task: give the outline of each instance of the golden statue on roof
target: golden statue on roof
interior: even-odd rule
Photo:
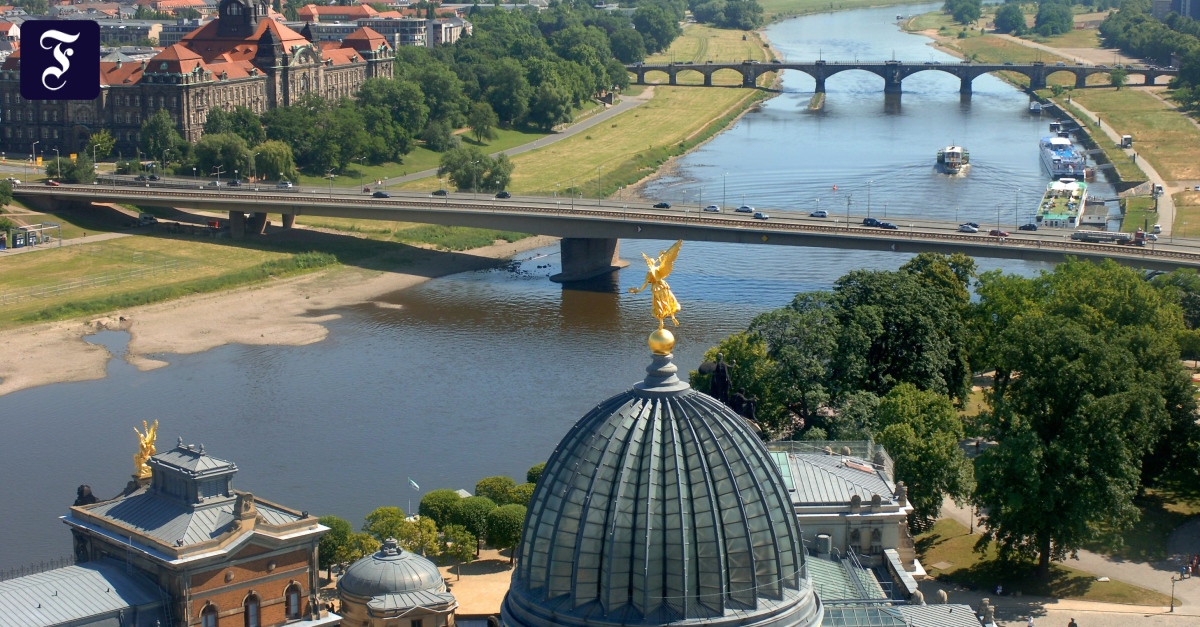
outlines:
[[[666,355],[673,348],[675,341],[673,334],[664,328],[666,319],[670,318],[675,326],[679,326],[675,316],[681,309],[680,305],[671,290],[666,280],[673,270],[673,265],[679,254],[683,240],[679,240],[666,250],[660,252],[657,258],[651,258],[642,253],[649,269],[642,287],[629,289],[630,293],[639,293],[650,286],[653,300],[653,315],[659,322],[659,328],[650,337],[650,347],[655,354]]]
[[[143,421],[143,427],[144,433],[135,429],[139,442],[139,451],[134,455],[135,467],[135,471],[134,476],[140,479],[150,477],[152,473],[150,468],[146,463],[148,459],[156,453],[155,443],[159,423],[157,419],[152,425],[148,425],[147,421]]]

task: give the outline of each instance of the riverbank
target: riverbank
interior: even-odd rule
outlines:
[[[775,22],[790,18],[813,14],[860,9],[877,8],[923,4],[925,0],[905,0],[895,1],[861,0],[759,0],[764,11],[764,15],[769,22]]]
[[[125,359],[143,371],[166,366],[163,355],[197,353],[228,344],[301,346],[323,340],[328,333],[324,323],[341,317],[330,309],[366,302],[438,277],[489,267],[516,254],[553,243],[557,239],[540,235],[511,243],[495,244],[459,253],[432,251],[401,273],[348,266],[234,290],[189,297],[117,311],[92,319],[49,323],[0,332],[0,346],[22,346],[21,351],[10,351],[0,363],[0,395],[51,383],[103,379],[111,355],[103,348],[84,341],[86,335],[106,329],[129,331],[131,338]]]

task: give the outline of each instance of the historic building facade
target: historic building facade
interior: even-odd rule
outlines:
[[[19,52],[10,56],[0,67],[0,150],[10,153],[47,153],[58,147],[61,154],[82,152],[93,132],[107,128],[117,140],[117,150],[131,157],[138,148],[142,122],[159,109],[167,109],[184,139],[195,142],[201,134],[209,108],[231,109],[239,104],[259,113],[275,107],[291,105],[309,94],[329,98],[353,95],[367,78],[393,76],[394,57],[385,37],[363,27],[339,42],[315,43],[269,16],[269,4],[261,0],[221,0],[218,18],[190,33],[149,60],[133,63],[101,62],[101,95],[94,101],[25,101],[20,95]]]

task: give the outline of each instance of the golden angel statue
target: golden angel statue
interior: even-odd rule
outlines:
[[[665,251],[661,251],[655,260],[642,253],[649,269],[642,287],[629,289],[630,293],[639,293],[649,286],[651,290],[653,299],[653,316],[658,319],[660,330],[664,327],[665,318],[670,318],[675,326],[679,326],[674,314],[681,310],[680,304],[675,297],[665,279],[672,272],[674,263],[681,249],[682,239],[678,241]]]
[[[152,425],[148,425],[146,421],[143,421],[143,425],[144,433],[140,432],[135,428],[135,433],[137,434],[139,442],[139,451],[134,455],[135,467],[135,476],[139,478],[145,478],[151,476],[151,469],[146,463],[148,459],[156,453],[155,445],[157,432],[159,424],[157,420]]]

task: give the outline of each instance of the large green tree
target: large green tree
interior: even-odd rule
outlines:
[[[506,476],[494,476],[484,478],[477,482],[475,489],[475,495],[487,498],[499,505],[504,505],[510,503],[511,494],[516,485],[515,481],[511,478]]]
[[[461,567],[465,564],[470,564],[474,559],[478,544],[477,538],[464,527],[459,525],[450,525],[443,527],[439,555],[457,561],[457,579],[461,581]]]
[[[319,542],[318,548],[319,568],[328,570],[335,564],[339,562],[339,556],[345,554],[354,532],[350,522],[333,515],[319,517],[318,522],[330,529],[322,536]]]
[[[490,512],[487,519],[487,543],[497,549],[510,549],[510,564],[515,560],[515,549],[519,544],[526,512],[526,506],[514,504],[509,504],[498,507]]]
[[[423,496],[419,505],[419,512],[421,516],[431,518],[440,528],[450,523],[454,512],[462,498],[455,490],[447,489],[432,490]]]
[[[506,188],[511,179],[513,163],[505,154],[494,158],[487,155],[475,146],[459,146],[449,150],[443,154],[438,172],[438,176],[447,176],[458,190],[500,191]]]
[[[499,123],[498,118],[490,105],[485,102],[477,102],[472,105],[467,120],[467,125],[471,128],[472,133],[475,137],[477,142],[482,143],[486,140],[490,141],[496,138],[495,128]]]
[[[101,129],[91,134],[84,153],[97,160],[102,160],[108,158],[115,146],[116,140],[107,129]]]
[[[217,169],[220,168],[222,180],[233,179],[237,170],[237,178],[248,177],[251,169],[250,152],[245,140],[237,134],[232,133],[204,134],[197,143],[194,151],[197,168],[201,174],[214,175]]]
[[[400,538],[406,524],[404,512],[398,507],[390,506],[384,506],[375,509],[366,516],[362,530],[382,542],[389,538]]]
[[[485,496],[473,496],[462,499],[451,516],[451,523],[465,528],[479,540],[485,539],[487,531],[487,518],[489,513],[498,507],[495,502]],[[478,545],[475,552],[478,554]]]
[[[1024,34],[1028,29],[1025,16],[1019,3],[1011,2],[1003,5],[997,10],[994,20],[995,29],[999,32],[1020,35]]]
[[[296,168],[292,150],[286,143],[276,140],[268,140],[256,146],[252,149],[255,154],[252,170],[261,179],[269,179],[293,181],[298,180],[299,174]]]
[[[141,147],[144,158],[160,161],[165,153],[178,152],[179,145],[186,143],[176,130],[175,124],[167,110],[160,108],[143,122],[141,129]],[[171,160],[172,156],[168,154],[166,159]]]

